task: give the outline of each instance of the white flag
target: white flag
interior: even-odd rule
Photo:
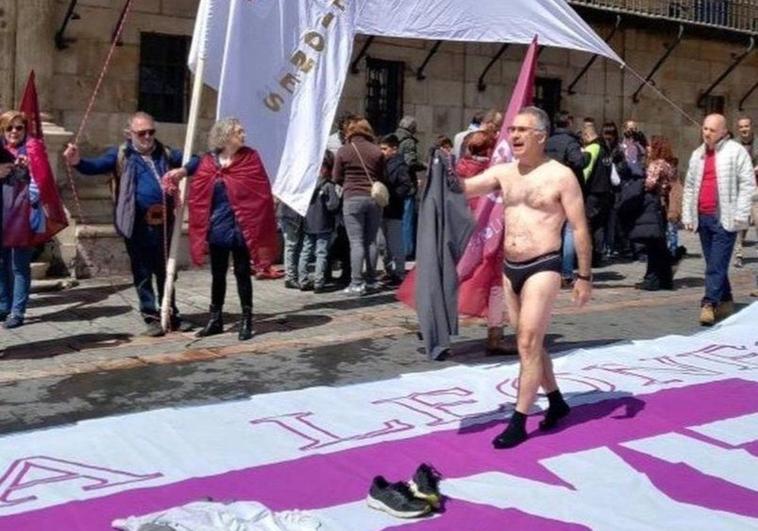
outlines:
[[[349,66],[355,33],[389,36],[486,42],[530,42],[537,33],[540,43],[600,54],[620,62],[619,58],[563,0],[202,0],[198,17],[206,17],[207,53],[205,82],[219,91],[217,117],[236,116],[242,121],[248,133],[248,143],[260,153],[273,184],[274,194],[297,211],[305,214],[316,182],[327,141]],[[203,35],[198,21],[189,60],[191,68],[196,63]]]

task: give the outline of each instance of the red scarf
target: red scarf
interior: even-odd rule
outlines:
[[[190,252],[193,263],[198,266],[203,264],[208,253],[207,237],[212,209],[213,190],[216,179],[220,178],[224,183],[235,218],[245,240],[251,259],[251,266],[258,271],[266,270],[278,256],[278,241],[273,196],[267,174],[258,153],[251,148],[242,147],[234,156],[230,165],[223,168],[218,166],[213,155],[207,153],[202,159],[198,169],[190,183],[188,198]]]

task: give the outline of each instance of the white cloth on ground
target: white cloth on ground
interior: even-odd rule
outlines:
[[[127,518],[114,520],[111,527],[123,531],[142,531],[164,529],[168,531],[327,531],[320,520],[312,514],[304,511],[289,511],[273,512],[261,503],[253,501],[246,501],[227,504],[212,502],[195,502],[141,516],[131,516]]]

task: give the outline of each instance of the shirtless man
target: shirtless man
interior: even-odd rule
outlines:
[[[561,284],[561,232],[565,221],[573,226],[579,269],[573,292],[573,301],[579,306],[585,305],[591,294],[591,244],[581,191],[576,178],[569,168],[549,158],[543,153],[550,123],[545,112],[535,107],[525,107],[516,117],[509,131],[515,162],[493,166],[478,176],[461,181],[467,196],[478,196],[500,189],[503,195],[505,228],[504,245],[504,285],[511,324],[515,327],[520,361],[519,387],[516,407],[507,428],[492,441],[495,448],[512,448],[528,438],[525,427],[526,417],[541,385],[550,404],[539,429],[551,429],[570,410],[558,388],[551,361],[544,347],[544,339],[551,317],[552,309]]]

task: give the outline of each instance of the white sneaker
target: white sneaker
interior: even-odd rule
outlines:
[[[360,296],[365,295],[366,291],[366,287],[362,284],[360,285],[351,285],[344,289],[343,293],[347,295],[356,295]]]

